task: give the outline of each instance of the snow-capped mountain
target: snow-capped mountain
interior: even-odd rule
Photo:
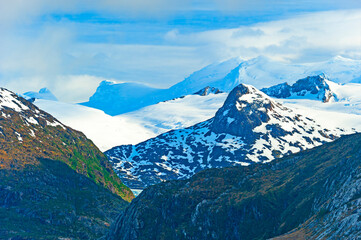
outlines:
[[[21,96],[28,100],[35,99],[42,99],[54,101],[57,101],[57,99],[54,95],[50,90],[46,88],[43,88],[38,91],[40,92],[35,92],[31,91],[23,93]]]
[[[262,92],[251,86],[241,84],[231,91],[224,104],[217,112],[213,118],[185,129],[174,130],[136,145],[125,145],[113,148],[105,153],[113,164],[114,168],[123,181],[132,188],[142,188],[166,180],[187,178],[200,171],[207,168],[216,168],[237,165],[247,165],[259,162],[267,162],[286,154],[314,147],[335,139],[342,134],[353,132],[337,128],[333,129],[326,129],[315,121],[305,116],[300,115],[291,109],[276,102]]]
[[[266,57],[261,56],[256,58],[245,61],[239,60],[239,64],[229,71],[222,77],[213,77],[213,72],[206,73],[209,71],[207,67],[194,74],[170,88],[174,91],[181,91],[181,89],[187,89],[183,91],[184,95],[187,90],[194,91],[193,87],[200,88],[202,87],[200,85],[206,86],[207,85],[218,88],[223,91],[229,92],[240,83],[249,84],[259,88],[267,87],[284,82],[294,83],[295,80],[304,78],[310,76],[324,74],[337,83],[346,83],[359,81],[361,76],[361,60],[356,60],[344,58],[339,56],[332,58],[327,61],[321,62],[297,64],[288,63],[276,61]],[[209,77],[203,77],[199,82],[197,79],[199,75]],[[223,68],[222,62],[218,67]],[[217,68],[215,65],[212,70]]]
[[[315,99],[320,100],[323,102],[336,101],[337,97],[335,93],[330,88],[329,81],[324,74],[321,75],[308,77],[303,79],[298,80],[297,82],[290,86],[288,83],[282,83],[272,87],[266,88],[260,90],[265,93],[269,96],[277,98],[296,98]]]
[[[130,189],[123,184],[114,171],[106,156],[88,139],[83,134],[65,125],[49,114],[41,110],[29,101],[4,88],[0,88],[0,216],[0,239],[41,239],[45,237],[56,240],[59,236],[70,239],[97,239],[105,234],[116,213],[122,210],[134,197]]]
[[[82,103],[81,104],[86,106],[95,108],[99,109],[112,116],[136,110],[146,106],[158,103],[158,102],[171,99],[172,98],[163,97],[163,91],[165,90],[150,87],[142,84],[136,83],[116,83],[112,81],[102,81],[93,96],[90,97],[88,102]]]
[[[262,56],[248,60],[243,60],[239,57],[222,62],[212,64],[202,69],[191,74],[189,77],[167,89],[162,89],[152,88],[143,84],[127,83],[122,83],[118,84],[113,82],[105,81],[101,83],[96,92],[84,105],[96,108],[102,110],[108,114],[115,115],[137,110],[143,107],[183,96],[192,94],[208,86],[219,89],[220,91],[229,92],[235,87],[242,83],[252,85],[258,88],[263,88],[268,87],[285,82],[292,84],[298,79],[318,75],[323,73],[335,82],[340,83],[361,82],[361,60],[357,60],[349,59],[337,56],[326,61],[322,62],[295,64],[276,61]]]

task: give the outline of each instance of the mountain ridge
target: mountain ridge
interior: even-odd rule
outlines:
[[[264,88],[287,81],[292,84],[295,80],[324,73],[337,83],[342,83],[357,82],[361,75],[361,61],[339,57],[332,58],[326,61],[322,62],[295,64],[276,61],[263,56],[261,56],[247,60],[243,60],[239,57],[209,65],[191,74],[182,81],[166,89],[151,88],[142,84],[126,83],[108,83],[107,87],[103,87],[107,84],[100,84],[96,92],[88,102],[82,104],[100,109],[111,115],[116,115],[127,112],[136,110],[140,108],[186,95],[192,94],[207,86],[211,86],[225,92],[230,92],[233,88],[242,83],[252,85],[258,88]],[[127,91],[121,89],[126,89],[127,84],[134,86],[130,89],[136,94],[127,98]],[[137,92],[143,92],[140,97]],[[144,89],[148,90],[144,92]]]
[[[170,131],[136,145],[127,145],[115,147],[105,152],[117,173],[126,184],[132,188],[142,188],[165,180],[182,179],[190,177],[197,172],[207,168],[216,168],[234,165],[247,165],[257,162],[268,162],[278,157],[319,145],[326,141],[330,141],[347,132],[341,129],[324,129],[312,119],[302,116],[276,102],[263,93],[251,86],[241,84],[230,93],[224,104],[217,112],[214,118],[184,129]]]
[[[0,238],[11,239],[96,239],[103,236],[115,218],[117,213],[125,208],[134,197],[133,193],[121,181],[114,172],[105,156],[85,135],[66,126],[49,114],[41,110],[30,102],[10,91],[0,87],[0,230]]]
[[[88,177],[98,184],[102,185],[111,191],[129,200],[133,197],[127,188],[118,180],[106,158],[91,141],[86,138],[83,134],[64,125],[49,114],[41,110],[29,102],[4,88],[0,88],[0,104],[1,114],[0,118],[1,122],[0,137],[1,146],[0,159],[0,163],[1,169],[17,169],[22,170],[27,165],[38,165],[38,158],[49,158],[62,161],[68,165],[79,173]]]
[[[208,169],[198,173],[188,180],[179,181],[169,181],[152,186],[143,191],[118,218],[106,238],[110,240],[145,239],[149,238],[164,239],[296,239],[357,239],[361,232],[360,210],[361,184],[360,176],[361,134],[354,134],[348,136],[344,136],[333,142],[279,159],[267,164],[257,164],[245,167],[233,167],[218,169]]]

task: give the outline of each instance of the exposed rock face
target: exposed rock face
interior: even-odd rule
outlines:
[[[39,164],[36,166],[27,165],[24,170],[10,170],[0,169],[0,239],[57,239],[61,238],[68,239],[97,239],[105,234],[110,226],[117,216],[128,204],[127,202],[112,193],[106,189],[96,184],[88,178],[80,174],[78,174],[63,162],[46,159],[39,159]]]
[[[286,83],[279,84],[271,87],[262,89],[263,92],[272,97],[280,98],[299,97],[304,97],[307,95],[312,95],[316,98],[324,102],[328,102],[332,100],[336,100],[337,98],[336,94],[332,92],[328,83],[327,84],[328,79],[323,75],[313,76],[298,80],[298,81],[291,86]]]
[[[252,87],[241,84],[234,89],[229,95],[224,104],[223,107],[218,110],[214,118],[211,129],[214,133],[225,133],[244,138],[245,141],[254,142],[255,139],[259,134],[253,131],[254,128],[268,122],[271,118],[270,113],[275,106],[272,101],[263,94]]]
[[[260,90],[269,96],[277,98],[286,98],[291,97],[292,90],[292,86],[291,86],[287,83],[282,83],[268,88],[264,88]]]
[[[99,151],[97,147],[81,133],[74,130],[64,125],[50,115],[39,109],[28,101],[5,89],[0,88],[0,236],[6,239],[57,239],[61,237],[80,239],[94,239],[99,237],[105,232],[115,216],[116,212],[120,211],[128,204],[125,200],[129,201],[134,197],[129,188],[124,185],[114,172],[105,155]]]
[[[230,92],[223,106],[219,109],[214,118],[185,129],[171,131],[136,145],[126,145],[113,148],[105,153],[113,164],[114,168],[124,183],[132,188],[142,188],[165,180],[182,179],[188,178],[200,171],[207,168],[216,168],[237,165],[247,165],[257,162],[266,162],[290,153],[314,147],[328,141],[332,141],[344,132],[340,129],[327,130],[311,119],[300,115],[276,102],[250,85],[240,85]]]
[[[195,95],[206,96],[210,94],[218,94],[223,92],[221,91],[217,88],[207,86],[207,87],[204,88],[200,90],[193,94]]]
[[[361,135],[356,134],[342,137],[334,142],[325,144],[319,147],[280,159],[267,164],[258,164],[245,167],[237,167],[205,170],[184,181],[171,181],[152,186],[143,191],[138,198],[133,201],[124,213],[120,215],[108,236],[108,240],[147,239],[265,239],[281,236],[275,239],[358,239],[361,234]]]

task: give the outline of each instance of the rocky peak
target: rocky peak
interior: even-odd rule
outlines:
[[[291,93],[292,87],[286,82],[271,87],[262,89],[261,91],[265,93],[270,96],[277,98],[287,98],[291,96]]]
[[[310,98],[315,98],[324,102],[328,102],[332,100],[336,100],[337,98],[336,94],[332,92],[329,85],[327,81],[329,81],[324,74],[321,74],[316,76],[309,76],[305,78],[299,80],[292,85],[285,83],[280,84],[267,88],[262,89],[261,91],[272,97],[281,98],[286,98],[293,97],[298,98],[307,97],[307,95],[311,95]]]
[[[206,96],[210,94],[218,94],[223,92],[221,91],[217,88],[208,86],[194,93],[194,95]]]
[[[268,113],[270,111],[275,107],[275,103],[263,93],[251,86],[241,84],[232,90],[222,107],[217,111],[212,124],[212,131],[216,133],[227,133],[236,136],[251,138],[254,134],[253,129],[270,120]]]

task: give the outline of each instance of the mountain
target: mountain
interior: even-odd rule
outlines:
[[[150,239],[271,239],[358,239],[361,234],[361,220],[360,216],[361,206],[361,134],[356,134],[342,137],[334,142],[276,160],[266,164],[256,164],[245,167],[234,167],[218,169],[209,169],[194,175],[191,179],[180,181],[168,181],[148,188],[142,192],[118,218],[107,238],[108,240]]]
[[[315,99],[320,100],[323,102],[336,101],[337,97],[335,93],[330,88],[330,82],[324,74],[316,76],[310,76],[306,78],[298,80],[297,82],[292,85],[290,85],[287,83],[278,84],[278,85],[267,88],[260,89],[261,91],[272,97],[279,98],[296,98]]]
[[[43,88],[38,91],[40,92],[34,92],[32,91],[24,93],[21,96],[28,100],[33,99],[42,99],[54,101],[57,101],[57,99],[50,90],[46,88]]]
[[[15,237],[29,239],[54,239],[55,237],[88,238],[93,239],[102,235],[114,218],[115,213],[123,209],[134,197],[129,188],[124,185],[114,172],[105,155],[89,140],[82,133],[67,127],[50,115],[23,98],[3,88],[0,88],[0,214],[0,236],[7,238]]]
[[[241,84],[231,91],[224,104],[217,112],[213,118],[195,125],[188,128],[170,131],[136,145],[124,145],[112,148],[105,153],[113,164],[115,170],[125,184],[132,188],[141,188],[158,183],[165,180],[182,179],[188,178],[200,171],[207,168],[217,168],[235,165],[247,165],[257,162],[267,162],[287,154],[314,147],[335,139],[342,134],[347,132],[341,129],[326,129],[310,118],[303,116],[276,102],[262,92],[251,86]]]
[[[149,105],[155,104],[161,101],[170,99],[166,98],[164,100],[161,94],[163,90],[149,87],[145,85],[136,83],[117,83],[109,81],[102,81],[93,96],[90,97],[88,102],[82,103],[82,105],[99,109],[112,116],[121,114],[127,112],[133,111]]]
[[[203,74],[193,74],[188,78],[170,88],[173,91],[182,91],[182,89],[191,90],[195,90],[208,85],[219,89],[226,92],[229,92],[240,83],[249,84],[259,88],[267,87],[287,81],[293,84],[295,80],[303,78],[307,76],[312,76],[324,74],[337,83],[345,83],[354,82],[361,77],[361,60],[357,60],[349,59],[337,56],[326,61],[320,62],[297,64],[288,63],[276,61],[263,56],[260,56],[256,58],[244,61],[239,60],[238,65],[231,69],[222,77],[215,78],[212,76],[212,72],[208,72],[206,67],[198,72]],[[219,65],[213,66],[213,68],[221,68],[224,66],[220,63]],[[210,76],[198,80],[198,75]]]
[[[308,76],[315,76],[323,73],[335,82],[340,84],[355,82],[359,82],[361,78],[361,60],[357,60],[349,59],[338,56],[322,62],[302,63],[296,64],[277,61],[260,55],[259,57],[247,60],[243,60],[240,58],[234,58],[226,61],[214,63],[200,70],[193,73],[182,81],[174,85],[167,89],[162,89],[152,88],[141,84],[129,83],[124,83],[118,84],[107,81],[102,82],[93,96],[84,105],[96,108],[102,110],[108,114],[115,115],[137,110],[143,107],[183,96],[192,94],[208,86],[210,86],[224,92],[230,92],[233,88],[242,83],[252,85],[258,88],[263,88],[272,86],[286,81],[293,85],[295,80],[304,78]]]

